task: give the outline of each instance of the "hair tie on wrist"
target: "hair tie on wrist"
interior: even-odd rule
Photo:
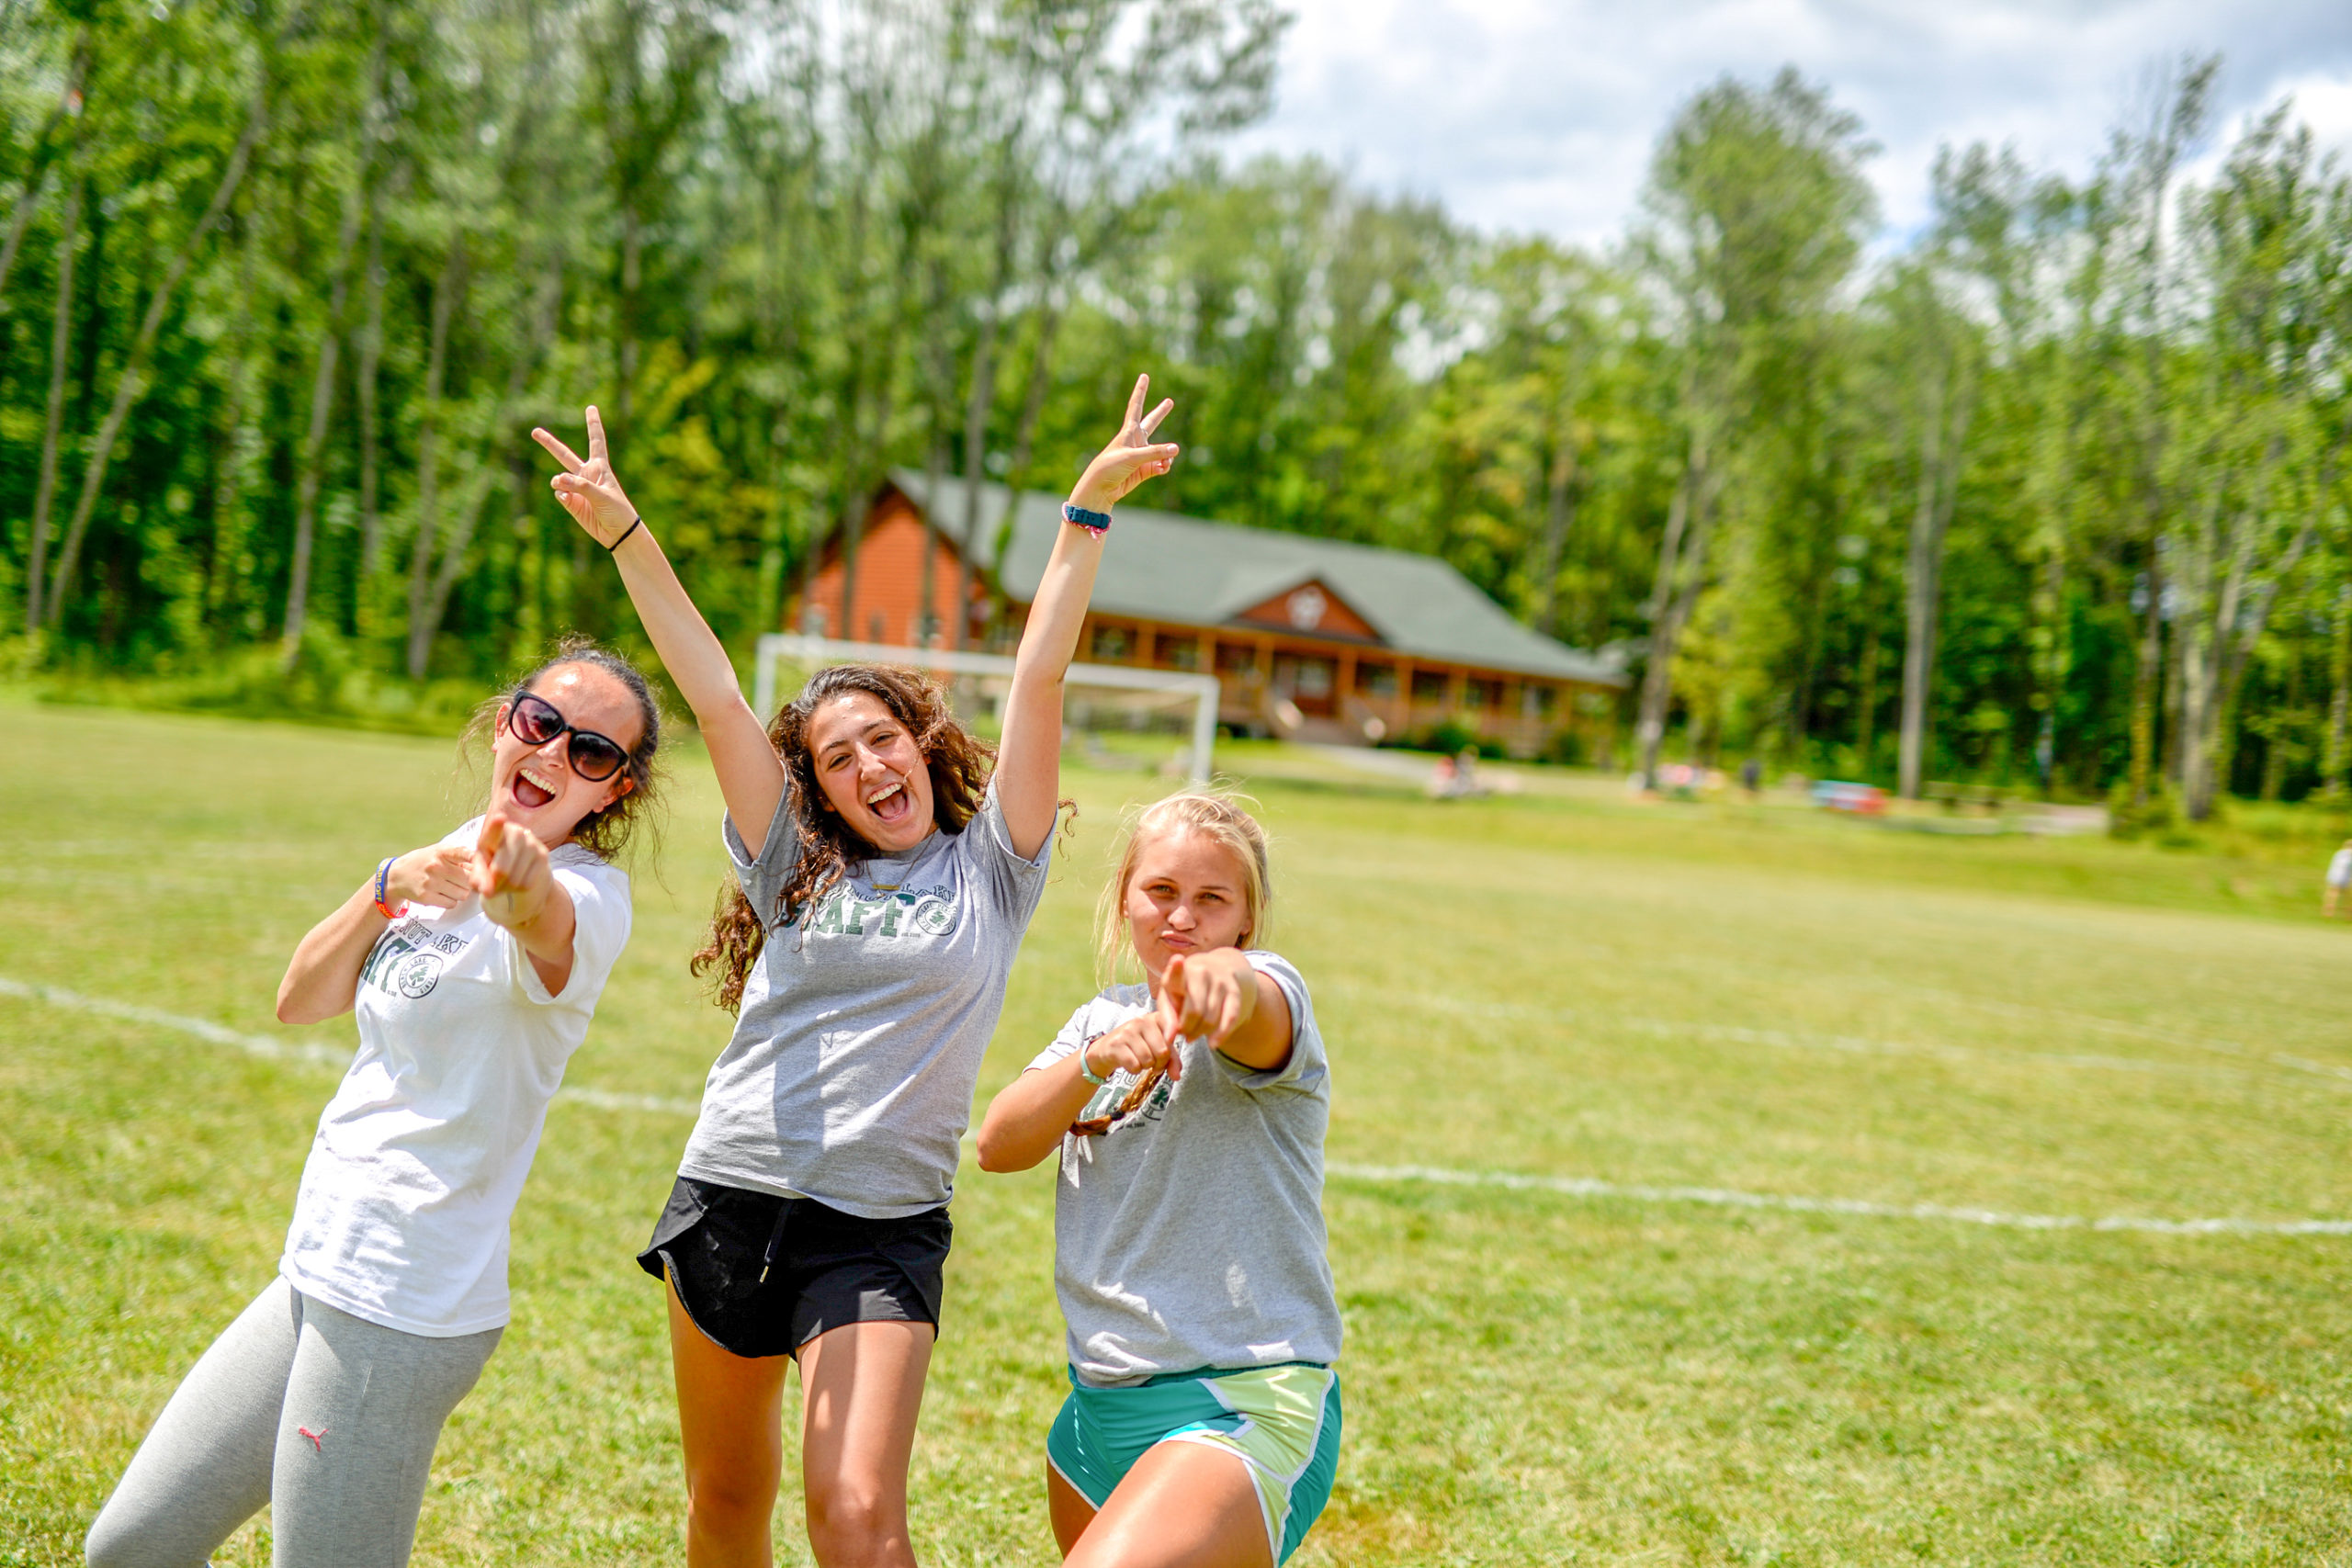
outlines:
[[[628,528],[607,547],[608,555],[616,552],[621,544],[642,525],[642,517],[640,513],[632,522]]]
[[[1106,1085],[1109,1079],[1096,1075],[1091,1065],[1088,1053],[1093,1041],[1090,1040],[1081,1044],[1078,1055],[1082,1078],[1090,1084],[1099,1087]]]
[[[1067,523],[1082,528],[1097,538],[1101,538],[1111,527],[1112,518],[1110,513],[1091,511],[1066,502],[1061,508],[1062,518]]]

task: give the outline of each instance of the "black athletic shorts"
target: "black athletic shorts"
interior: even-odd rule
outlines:
[[[709,1339],[732,1354],[752,1358],[797,1353],[809,1339],[844,1324],[870,1321],[939,1323],[944,1265],[953,1229],[945,1205],[899,1219],[864,1220],[808,1198],[789,1199],[680,1177],[638,1264],[650,1275],[671,1280],[690,1318]]]

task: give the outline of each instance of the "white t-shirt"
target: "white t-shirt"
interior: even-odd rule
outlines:
[[[2341,848],[2333,853],[2326,875],[2327,886],[2341,888],[2352,883],[2352,848]]]
[[[508,1224],[568,1060],[583,1040],[597,999],[632,929],[628,876],[584,848],[569,844],[553,851],[554,874],[571,899],[576,916],[573,965],[563,992],[550,996],[517,939],[484,916],[478,897],[448,910],[414,905],[379,938],[362,970],[355,1009],[360,1042],[356,1056],[319,1122],[279,1269],[301,1293],[375,1324],[426,1337],[457,1337],[501,1326],[508,1321]],[[447,836],[442,843],[469,847],[479,837],[479,818]]]

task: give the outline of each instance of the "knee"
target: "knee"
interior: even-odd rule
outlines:
[[[687,1477],[687,1505],[691,1523],[700,1531],[725,1537],[752,1531],[764,1539],[777,1494],[777,1475],[760,1467],[720,1463],[692,1467]]]
[[[822,1568],[854,1568],[908,1560],[905,1499],[876,1482],[838,1479],[809,1490],[806,1503],[812,1551]]]

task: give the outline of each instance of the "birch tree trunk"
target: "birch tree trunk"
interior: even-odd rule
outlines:
[[[218,613],[225,596],[216,591],[224,560],[232,561],[243,532],[241,516],[242,485],[249,444],[248,408],[251,371],[254,284],[259,243],[258,220],[249,217],[242,241],[237,313],[232,322],[226,401],[225,437],[213,499],[213,528],[209,558],[210,563],[204,610],[209,624]]]
[[[1712,459],[1703,434],[1695,437],[1681,482],[1671,501],[1649,608],[1651,635],[1635,728],[1636,772],[1645,788],[1656,788],[1657,761],[1672,696],[1672,663],[1683,628],[1703,582],[1705,561],[1713,523]]]
[[[49,384],[26,581],[25,626],[28,636],[36,634],[42,624],[42,598],[52,503],[55,492],[74,293],[74,255],[85,186],[77,180],[70,187],[62,220]]]
[[[268,80],[266,63],[244,129],[231,153],[208,207],[160,277],[143,320],[120,368],[112,402],[93,442],[77,502],[43,606],[45,621],[52,628],[60,624],[67,588],[123,422],[144,386],[148,362],[167,309],[198,250],[223,218],[245,174],[266,122]]]
[[[317,507],[341,342],[344,334],[349,280],[365,199],[364,191],[356,191],[346,206],[332,268],[327,313],[320,335],[308,424],[298,469],[295,536],[283,624],[281,665],[290,671],[297,660],[306,625],[316,530]],[[364,186],[368,176],[363,164],[361,177]]]
[[[84,111],[82,91],[90,62],[91,28],[86,21],[79,28],[73,46],[67,78],[58,102],[44,121],[36,137],[11,214],[6,239],[0,243],[0,301],[5,301],[6,285],[35,211],[42,186],[55,153],[51,146],[58,128],[66,118],[79,117]]]
[[[2161,559],[2151,536],[2146,566],[2143,632],[2139,638],[2131,705],[2129,773],[2131,803],[2135,809],[2149,804],[2153,771],[2155,709],[2163,654],[2161,603],[2165,592]]]
[[[452,240],[450,250],[435,283],[431,308],[428,360],[421,406],[417,452],[418,483],[417,514],[409,576],[407,666],[412,678],[422,678],[435,627],[428,621],[427,611],[438,527],[441,418],[450,324],[466,283],[467,263],[463,231]]]
[[[368,197],[368,249],[363,276],[363,321],[356,348],[356,395],[359,425],[359,460],[360,592],[364,611],[367,585],[375,571],[380,539],[379,452],[378,384],[381,355],[384,286],[386,281],[382,251],[382,219],[379,191],[371,187]]]
[[[2321,768],[2320,797],[2333,801],[2345,797],[2346,748],[2348,716],[2352,716],[2352,594],[2340,588],[2334,606],[2331,658],[2332,693]]]
[[[1538,554],[1535,629],[1547,637],[1555,635],[1557,616],[1557,578],[1565,545],[1576,511],[1575,482],[1577,469],[1573,415],[1569,399],[1564,395],[1557,409],[1555,449],[1547,471],[1545,519]]]
[[[1906,634],[1898,756],[1898,795],[1915,801],[1922,796],[1929,730],[1928,713],[1939,630],[1940,579],[1948,531],[1956,505],[1958,478],[1971,412],[1964,373],[1955,368],[1933,390],[1928,419],[1923,422],[1919,487],[1910,530],[1905,576]]]
[[[421,606],[412,611],[407,664],[411,677],[422,681],[428,668],[432,643],[444,618],[454,585],[463,570],[469,547],[494,485],[495,467],[486,461],[478,467],[464,502],[456,509],[456,526],[425,588]],[[492,445],[507,438],[532,374],[553,338],[561,298],[560,262],[551,262],[536,300],[529,334],[510,367],[507,383],[489,419],[483,440]],[[528,494],[528,469],[517,459],[514,495],[519,505]]]

